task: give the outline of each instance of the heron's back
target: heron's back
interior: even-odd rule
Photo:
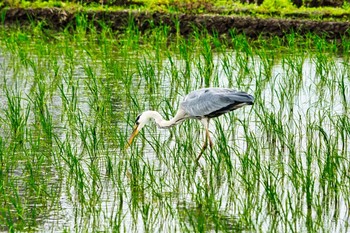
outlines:
[[[237,91],[233,89],[225,88],[203,88],[190,93],[186,96],[181,104],[181,108],[190,116],[188,117],[197,118],[208,117],[210,118],[219,116],[230,111],[232,111],[245,105],[252,105],[254,102],[254,97],[244,92]]]

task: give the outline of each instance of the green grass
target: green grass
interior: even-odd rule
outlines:
[[[350,5],[345,1],[341,7],[307,7],[305,4],[299,8],[294,5],[288,0],[264,0],[262,5],[242,3],[239,1],[231,1],[223,0],[219,1],[203,0],[190,1],[186,0],[174,0],[170,1],[166,0],[158,1],[151,0],[129,1],[124,1],[128,4],[121,5],[115,4],[111,1],[105,1],[103,4],[99,3],[88,3],[80,1],[67,1],[51,0],[47,1],[37,0],[31,1],[21,0],[6,0],[0,4],[0,7],[9,8],[53,8],[66,10],[70,12],[79,12],[94,11],[98,12],[103,11],[109,12],[114,11],[132,10],[148,12],[178,13],[197,14],[227,15],[246,16],[250,16],[262,18],[281,18],[322,20],[335,21],[347,21],[350,16]]]
[[[166,26],[158,27],[142,35],[131,21],[124,35],[119,34],[104,25],[100,32],[82,16],[76,29],[69,28],[60,32],[46,31],[33,23],[30,28],[4,28],[0,33],[0,126],[0,229],[4,231],[73,231],[84,232],[91,229],[95,231],[198,232],[218,231],[223,232],[321,232],[348,232],[347,210],[350,203],[349,152],[350,120],[348,116],[349,76],[349,56],[344,52],[350,43],[347,39],[335,42],[310,34],[304,38],[294,33],[282,38],[259,38],[253,41],[233,32],[225,39],[199,30],[185,39],[176,33],[171,34]],[[204,129],[199,121],[189,120],[169,130],[157,129],[155,125],[146,126],[129,149],[124,149],[137,115],[147,109],[157,110],[168,119],[174,115],[183,96],[190,91],[207,86],[233,87],[253,94],[256,99],[254,106],[246,107],[211,121],[210,129],[215,147],[205,152],[199,163],[194,162],[203,143]]]

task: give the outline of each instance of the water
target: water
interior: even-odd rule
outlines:
[[[186,73],[186,63],[176,51],[155,59],[152,49],[140,47],[138,52],[131,51],[125,56],[116,52],[108,59],[92,54],[102,52],[97,48],[72,49],[73,60],[54,47],[53,54],[42,56],[31,50],[26,51],[27,63],[1,45],[0,50],[1,97],[1,123],[2,153],[12,153],[14,157],[2,155],[2,206],[0,224],[2,231],[9,231],[8,225],[20,226],[22,231],[50,232],[75,231],[176,232],[191,231],[221,232],[282,231],[311,231],[348,232],[349,204],[348,154],[349,119],[347,113],[349,93],[348,64],[341,56],[331,56],[324,65],[316,53],[307,55],[295,52],[277,55],[271,58],[256,54],[246,59],[245,54],[229,49],[213,53],[211,81],[212,86],[233,87],[254,94],[257,103],[211,121],[210,130],[215,147],[206,151],[198,166],[194,161],[203,142],[204,131],[199,121],[190,120],[170,130],[158,129],[153,125],[148,126],[140,134],[131,148],[125,151],[123,147],[132,130],[131,126],[135,117],[144,110],[153,109],[169,117],[173,115],[186,93],[204,85],[201,68],[206,64],[204,58],[195,53],[190,63],[190,77]],[[28,108],[28,119],[22,124],[24,144],[13,139],[13,126],[7,121],[15,117],[8,116],[9,102],[8,95],[20,98],[21,109],[19,119],[23,119]],[[48,115],[39,115],[38,111],[48,111]],[[7,216],[23,216],[15,219]],[[39,102],[41,94],[44,101]],[[12,92],[6,94],[6,88]]]

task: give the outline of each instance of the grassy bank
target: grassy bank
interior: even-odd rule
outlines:
[[[249,4],[238,1],[214,1],[204,0],[188,1],[184,0],[166,1],[155,1],[151,0],[135,1],[85,1],[46,1],[37,0],[31,1],[6,0],[0,4],[0,7],[21,8],[58,8],[72,12],[91,11],[107,11],[136,10],[146,12],[157,12],[173,14],[175,13],[196,14],[223,15],[248,16],[252,16],[260,18],[266,18],[303,19],[307,19],[333,21],[347,21],[350,16],[350,5],[345,1],[341,6],[337,7],[326,6],[322,7],[312,7],[305,5],[298,7],[290,1],[286,0],[266,0],[259,4]]]

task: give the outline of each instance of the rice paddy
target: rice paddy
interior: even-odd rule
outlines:
[[[314,35],[303,37],[291,33],[284,38],[260,38],[254,41],[233,32],[223,38],[200,31],[185,38],[171,32],[167,26],[161,26],[142,34],[131,24],[124,33],[113,32],[101,23],[99,31],[82,17],[75,27],[59,32],[45,31],[40,24],[24,28],[3,28],[0,35],[0,230],[12,232],[22,231],[39,232],[349,232],[350,187],[349,144],[350,128],[349,105],[350,67],[348,51],[350,40],[329,41]],[[158,110],[166,119],[174,115],[183,97],[191,91],[203,87],[229,87],[245,91],[255,96],[255,105],[242,108],[211,121],[210,129],[214,146],[212,150],[208,149],[197,164],[195,160],[203,143],[204,131],[200,121],[189,120],[171,129],[157,129],[154,124],[144,128],[130,148],[124,150],[136,116],[144,110]]]

